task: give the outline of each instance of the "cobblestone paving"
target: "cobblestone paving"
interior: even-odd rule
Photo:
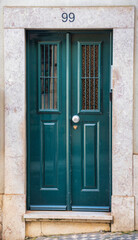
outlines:
[[[130,240],[138,240],[138,232],[133,232],[125,234],[121,233],[97,233],[81,234],[70,235],[54,236],[45,237],[31,238],[25,238],[28,240],[74,240],[72,239],[81,240],[111,240],[109,239],[115,240],[119,239],[120,240],[125,240],[123,239]]]

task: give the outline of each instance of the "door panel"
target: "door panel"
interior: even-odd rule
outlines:
[[[28,110],[27,114],[28,118],[28,162],[30,170],[29,169],[28,179],[30,186],[28,189],[28,207],[32,210],[66,210],[66,127],[65,123],[66,107],[65,103],[66,99],[65,93],[66,89],[65,74],[65,34],[59,34],[39,32],[35,34],[31,30],[28,34],[27,39],[29,73],[28,90]]]
[[[98,141],[98,136],[97,136],[99,128],[99,124],[95,123],[82,123],[83,132],[82,133],[82,141],[81,145],[82,153],[82,190],[89,190],[96,189],[97,187],[97,165],[98,157],[97,150],[99,142]]]
[[[111,45],[110,41],[111,33],[110,31],[81,32],[63,31],[56,32],[52,31],[28,31],[27,36],[27,134],[28,168],[28,209],[33,210],[64,210],[93,211],[110,211],[110,171],[109,146],[110,142],[109,131],[109,111],[109,90],[110,86],[109,82],[110,74],[110,54]],[[74,115],[78,115],[80,119],[78,123],[75,123],[71,120]],[[66,110],[67,102],[70,102],[69,97],[71,100],[71,106]],[[71,75],[69,84],[66,83],[67,77]],[[69,52],[69,60],[67,58]],[[70,200],[67,196],[71,196]]]
[[[76,124],[72,122],[71,130],[72,132],[72,210],[92,211],[109,211],[110,200],[109,165],[109,92],[110,62],[110,34],[99,33],[95,34],[90,33],[88,34],[73,34],[72,37],[72,108],[72,116],[78,114],[80,121]],[[76,130],[74,129],[74,125],[78,126]]]
[[[41,189],[50,190],[58,190],[57,173],[57,161],[58,153],[57,155],[58,145],[58,129],[57,122],[41,122],[42,126],[41,125],[42,147],[41,145],[42,153],[42,164],[41,168],[42,172],[42,180],[41,178],[42,184]],[[49,142],[49,138],[50,136],[50,140]]]

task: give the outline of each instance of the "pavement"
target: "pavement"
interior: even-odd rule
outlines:
[[[55,236],[40,237],[32,238],[26,238],[26,240],[74,240],[72,239],[81,240],[110,240],[108,239],[117,240],[125,240],[123,239],[130,240],[138,240],[138,230],[137,232],[135,231],[136,232],[122,233],[109,233],[111,232],[103,233],[96,233],[80,234],[76,234]]]

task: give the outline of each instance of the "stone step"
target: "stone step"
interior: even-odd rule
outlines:
[[[101,212],[83,212],[65,211],[27,211],[24,215],[25,222],[26,221],[63,221],[88,222],[98,222],[111,223],[113,220],[113,215],[112,217],[111,213]]]
[[[112,218],[111,213],[99,212],[85,212],[63,211],[27,211],[24,215],[24,219],[26,222],[26,236],[29,237],[43,236],[58,235],[69,234],[86,233],[104,231],[110,231],[111,223],[113,220],[113,216]]]

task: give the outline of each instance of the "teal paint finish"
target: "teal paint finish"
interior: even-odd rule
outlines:
[[[71,139],[70,130],[71,112],[71,38],[70,33],[66,33],[66,192],[67,206],[67,210],[71,210]]]
[[[65,69],[66,59],[66,35],[61,33],[57,34],[58,33],[38,32],[29,31],[27,34],[27,38],[28,70],[27,86],[28,96],[27,113],[28,131],[28,163],[29,167],[28,180],[29,184],[28,193],[28,209],[33,210],[42,210],[40,209],[49,210],[66,210],[66,87],[65,83],[66,75]],[[39,83],[40,69],[38,69],[40,59],[39,52],[39,44],[44,43],[59,42],[59,49],[57,54],[58,64],[58,68],[59,84],[60,88],[57,96],[59,104],[59,109],[47,109],[40,111],[39,98],[40,90]]]
[[[28,31],[27,34],[27,131],[28,175],[28,196],[27,200],[28,204],[28,209],[35,210],[62,210],[85,211],[110,211],[111,179],[111,118],[110,85],[111,45],[111,31],[93,31],[89,32],[85,31],[58,31]],[[82,52],[81,48],[82,44],[99,46],[98,57],[98,109],[82,109],[82,84],[81,79],[82,69]],[[50,98],[48,95],[48,108],[42,109],[40,102],[41,96],[41,87],[40,83],[41,69],[41,61],[40,46],[51,44],[57,45],[57,61],[57,108],[50,107]],[[75,124],[72,121],[72,116],[77,114],[81,117],[79,123]],[[54,54],[48,51],[51,58],[54,59]],[[89,63],[91,54],[89,49]],[[50,77],[50,70],[48,70],[48,77]],[[87,86],[87,80],[85,80],[85,86]],[[47,88],[50,89],[50,81]],[[77,130],[73,129],[76,124]],[[89,80],[89,87],[92,85]],[[89,90],[89,100],[91,94]],[[51,85],[54,89],[55,84]],[[87,59],[84,64],[87,65]],[[55,95],[52,95],[53,100]]]
[[[42,185],[41,190],[58,190],[57,171],[57,163],[58,151],[57,153],[58,147],[58,140],[57,142],[58,136],[58,127],[57,122],[52,122],[44,123],[46,122],[41,122],[42,126],[41,127],[41,132],[42,140],[41,144],[42,152],[42,169],[41,167],[42,173]],[[50,141],[49,139],[50,136]],[[50,150],[53,149],[52,151]],[[54,145],[54,149],[53,147]]]
[[[109,63],[110,67],[110,93],[111,97],[110,95],[109,108],[109,181],[110,185],[109,190],[109,197],[110,207],[110,211],[112,210],[111,208],[111,204],[112,188],[112,183],[111,185],[112,181],[112,96],[111,81],[111,65],[113,65],[113,49],[112,51],[113,47],[113,35],[111,31],[110,33],[110,65]]]
[[[110,80],[110,32],[98,32],[97,34],[88,32],[88,34],[74,34],[72,37],[72,103],[72,116],[78,112],[80,119],[79,123],[76,124],[78,128],[75,131],[71,122],[72,128],[71,126],[72,146],[71,150],[72,156],[72,210],[89,211],[110,211],[110,172],[109,165],[110,167],[109,148],[109,102]],[[99,91],[98,98],[100,98],[100,107],[96,112],[95,109],[91,112],[87,109],[80,111],[81,108],[78,109],[79,103],[81,96],[77,96],[78,89],[82,88],[81,87],[81,71],[80,67],[82,64],[80,63],[81,49],[77,43],[81,43],[90,42],[101,43],[100,60],[100,87]],[[92,127],[84,134],[84,126],[94,126],[95,125],[98,127],[92,130]],[[87,187],[83,186],[85,181]]]
[[[82,142],[82,146],[81,148],[83,152],[82,155],[82,164],[83,162],[82,169],[83,174],[82,172],[83,179],[82,184],[83,182],[82,189],[83,190],[88,189],[90,189],[88,190],[97,188],[97,162],[99,161],[98,157],[98,153],[97,149],[98,141],[97,142],[98,136],[98,122],[97,124],[93,123],[87,123],[83,124]]]

